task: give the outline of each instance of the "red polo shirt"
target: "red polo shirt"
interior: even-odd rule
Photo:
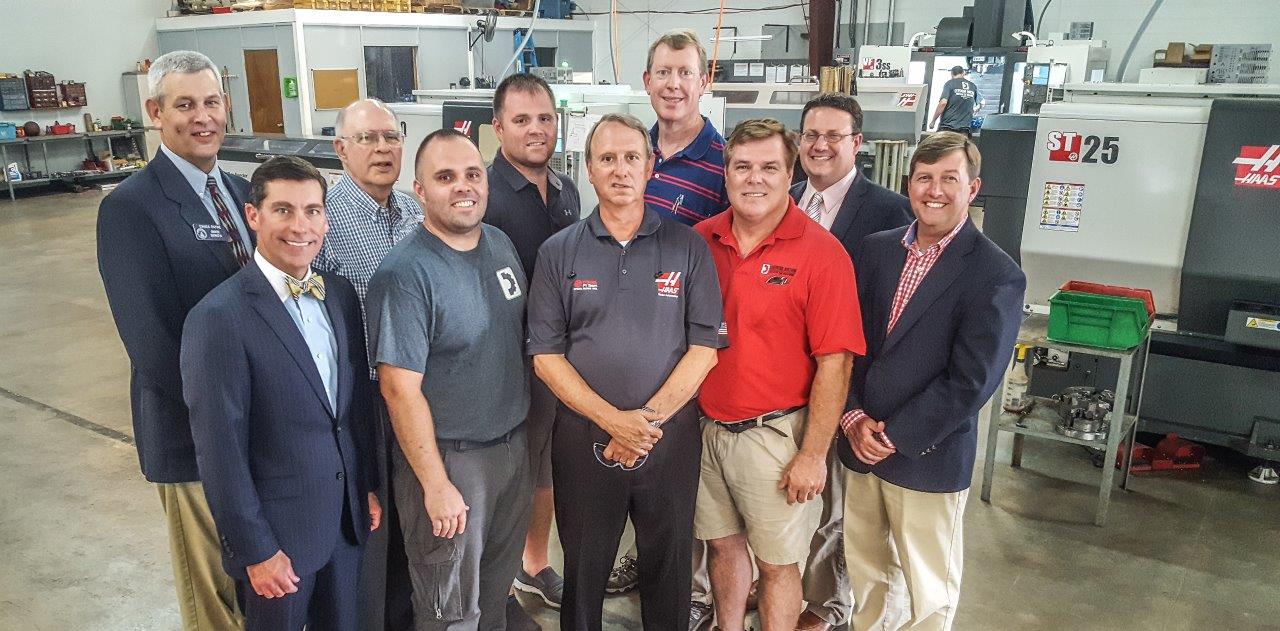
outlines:
[[[807,405],[816,366],[815,356],[841,352],[866,353],[852,261],[838,240],[807,216],[792,202],[779,226],[749,254],[742,258],[732,228],[732,208],[693,227],[708,242],[717,270],[724,302],[725,328],[730,344],[719,351],[718,362],[702,384],[699,396],[704,415],[717,420],[735,421],[777,410]]]

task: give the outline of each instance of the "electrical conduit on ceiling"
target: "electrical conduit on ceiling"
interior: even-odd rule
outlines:
[[[535,25],[541,0],[535,0],[532,9],[532,13],[526,35],[516,48],[510,60],[499,74],[498,79],[505,77],[508,71],[519,57],[533,35]]]

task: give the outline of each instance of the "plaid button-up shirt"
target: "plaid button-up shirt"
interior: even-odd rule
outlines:
[[[918,221],[912,223],[900,241],[908,253],[892,303],[887,332],[891,332],[911,299],[928,273],[968,220],[967,216],[954,229],[938,242],[923,250],[919,249],[917,243]],[[847,435],[851,434],[854,423],[869,416],[859,408],[846,412],[842,417],[840,423],[842,431]]]
[[[335,273],[345,277],[352,283],[360,299],[362,314],[369,280],[385,256],[397,242],[423,220],[423,213],[417,202],[410,196],[397,190],[393,191],[386,207],[381,207],[345,173],[338,182],[328,189],[325,201],[330,229],[312,266],[319,271]]]

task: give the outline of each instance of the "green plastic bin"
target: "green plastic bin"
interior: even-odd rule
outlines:
[[[1138,345],[1144,340],[1151,322],[1145,302],[1140,299],[1071,291],[1058,291],[1050,299],[1050,311],[1047,338],[1052,341],[1117,350],[1128,349]]]

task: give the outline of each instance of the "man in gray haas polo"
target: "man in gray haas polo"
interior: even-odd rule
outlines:
[[[414,189],[424,209],[423,225],[401,240],[386,257],[371,280],[367,299],[368,331],[397,443],[394,453],[394,487],[411,570],[415,626],[418,631],[505,630],[505,604],[521,558],[532,491],[524,426],[529,400],[526,365],[523,357],[525,278],[514,245],[500,230],[481,223],[487,205],[487,175],[479,152],[466,136],[450,128],[428,134],[416,154]]]
[[[634,117],[609,113],[587,135],[587,172],[601,202],[595,214],[549,238],[539,251],[529,304],[529,347],[537,373],[561,402],[552,441],[555,512],[564,551],[565,588],[561,617],[561,630],[596,631],[602,629],[602,604],[619,539],[629,515],[634,523],[639,553],[637,564],[643,626],[647,630],[682,630],[688,628],[692,569],[693,515],[701,450],[697,406],[691,402],[727,336],[720,335],[722,312],[719,284],[709,250],[691,229],[675,221],[665,221],[643,201],[655,157],[645,127]]]

